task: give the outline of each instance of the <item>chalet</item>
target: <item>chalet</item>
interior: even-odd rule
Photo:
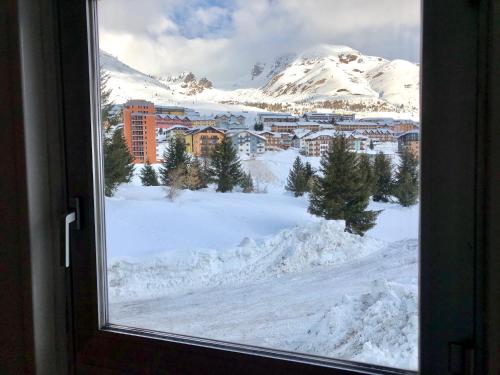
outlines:
[[[398,152],[402,153],[405,149],[410,151],[414,156],[418,158],[420,153],[420,148],[419,133],[416,129],[403,134],[398,137]]]
[[[188,127],[180,125],[176,125],[171,127],[164,130],[163,129],[163,133],[166,139],[169,139],[176,136],[183,136],[189,129],[190,131],[190,127]]]
[[[211,126],[206,127],[197,127],[187,130],[184,134],[186,146],[186,151],[191,154],[198,157],[209,157],[216,145],[221,142],[225,135],[224,131]]]
[[[292,140],[292,134],[288,133],[282,133],[267,131],[256,133],[258,134],[266,139],[266,150],[278,150],[287,149],[291,146]]]
[[[263,136],[247,130],[241,131],[230,131],[226,133],[226,137],[230,138],[234,146],[239,153],[243,153],[249,156],[254,157],[259,155],[265,152],[267,139]]]

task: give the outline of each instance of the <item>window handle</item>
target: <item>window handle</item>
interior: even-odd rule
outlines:
[[[73,222],[76,230],[80,230],[81,226],[80,221],[80,198],[74,198],[69,201],[71,201],[72,210],[67,213],[64,217],[64,266],[69,269],[70,265],[70,226]]]
[[[64,255],[65,263],[65,267],[69,269],[70,263],[70,232],[69,234],[70,228],[70,224],[76,221],[76,213],[77,212],[73,211],[65,215],[65,257]]]

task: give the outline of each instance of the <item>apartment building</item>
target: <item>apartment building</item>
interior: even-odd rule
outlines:
[[[217,144],[220,143],[225,136],[225,132],[224,131],[211,126],[205,127],[197,127],[189,130],[185,132],[186,151],[198,157],[208,157],[212,152]]]
[[[266,139],[266,150],[274,150],[274,151],[278,150],[287,149],[291,147],[293,135],[290,133],[281,133],[268,131],[265,131],[257,133]]]
[[[145,100],[129,100],[124,105],[123,109],[124,135],[126,143],[133,158],[133,163],[143,163],[147,161],[151,163],[156,163],[156,132],[155,107],[153,103]]]
[[[245,130],[243,131],[230,131],[225,135],[230,138],[234,147],[239,153],[243,153],[249,156],[254,157],[259,155],[263,153],[266,149],[266,138],[263,136],[250,131]]]
[[[282,132],[280,133],[286,132],[291,133],[298,129],[303,129],[313,131],[319,131],[321,126],[322,125],[316,122],[304,121],[298,121],[296,122],[276,122],[271,124],[271,131],[274,132]]]
[[[406,149],[410,151],[416,158],[419,158],[420,152],[420,148],[419,131],[413,130],[403,134],[398,137],[398,152],[402,152]]]

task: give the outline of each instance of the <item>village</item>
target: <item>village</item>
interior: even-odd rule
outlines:
[[[419,123],[409,119],[396,119],[385,117],[356,118],[356,113],[331,113],[310,112],[299,115],[288,113],[259,112],[254,119],[241,113],[230,112],[208,116],[189,108],[178,106],[166,106],[143,100],[129,100],[123,106],[123,128],[124,138],[136,164],[148,162],[153,164],[162,162],[164,152],[171,137],[183,137],[185,141],[186,151],[196,157],[209,157],[214,148],[225,137],[229,137],[239,154],[252,159],[268,151],[280,151],[292,148],[297,149],[301,155],[308,157],[320,157],[328,151],[334,138],[341,135],[347,138],[352,151],[373,157],[380,151],[390,157],[407,149],[418,159],[419,153]]]

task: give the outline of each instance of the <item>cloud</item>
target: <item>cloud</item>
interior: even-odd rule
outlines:
[[[217,81],[228,81],[249,73],[255,61],[268,61],[283,53],[298,52],[317,44],[342,44],[358,49],[363,53],[392,59],[400,58],[418,62],[420,47],[420,0],[245,0],[146,0],[100,0],[99,5],[100,35],[101,47],[135,68],[156,75],[173,74],[188,70]]]

